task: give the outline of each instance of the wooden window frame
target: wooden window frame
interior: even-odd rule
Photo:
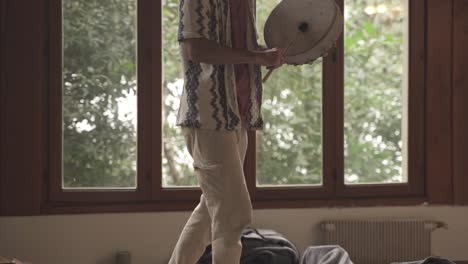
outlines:
[[[161,149],[162,126],[161,121],[161,75],[162,67],[162,45],[161,34],[153,34],[161,30],[161,3],[150,0],[137,0],[138,26],[137,32],[138,94],[138,153],[137,178],[138,186],[136,190],[62,190],[61,138],[62,120],[61,104],[62,100],[62,63],[61,0],[49,0],[48,5],[48,77],[47,128],[48,142],[47,169],[44,185],[45,198],[42,209],[43,213],[72,213],[138,211],[166,211],[191,210],[198,202],[201,192],[198,188],[162,188],[162,178]],[[409,30],[410,34],[409,85],[408,168],[409,182],[404,184],[344,185],[343,152],[343,100],[344,92],[343,35],[338,39],[336,51],[330,56],[325,57],[323,61],[323,141],[324,145],[323,154],[323,186],[297,187],[257,187],[255,178],[256,162],[255,130],[249,132],[249,144],[244,169],[247,185],[254,208],[295,208],[300,207],[370,205],[406,205],[419,204],[426,201],[424,171],[424,144],[425,78],[426,0],[409,0],[410,8]],[[340,7],[344,9],[344,0],[336,0]]]
[[[336,152],[338,156],[337,169],[338,173],[337,192],[337,196],[342,197],[424,197],[424,119],[425,103],[424,99],[425,69],[425,28],[426,0],[408,0],[409,8],[409,36],[408,101],[408,183],[398,184],[374,184],[369,186],[363,185],[345,185],[343,171],[344,171],[343,148],[343,119],[343,98],[344,93],[343,89],[344,85],[343,74],[338,75],[339,80],[337,87],[337,127],[338,125],[336,141],[342,143],[337,146]],[[337,72],[344,72],[343,52],[344,51],[342,38],[339,43],[338,54]],[[343,8],[343,0],[340,0],[340,3]]]
[[[156,5],[154,1],[148,0],[136,0],[137,10],[137,80],[137,98],[138,102],[137,117],[138,128],[137,133],[137,190],[120,190],[116,189],[108,190],[65,190],[61,189],[62,181],[62,103],[62,0],[50,0],[48,8],[49,12],[49,35],[49,65],[48,115],[49,119],[48,126],[48,144],[49,148],[48,171],[50,181],[48,185],[48,200],[53,203],[74,202],[72,203],[89,202],[107,203],[112,202],[133,202],[149,200],[151,196],[151,172],[154,166],[152,162],[153,156],[152,147],[159,143],[152,138],[152,130],[159,127],[151,123],[152,113],[144,110],[160,107],[159,100],[153,100],[153,88],[158,81],[152,73],[161,71],[160,58],[160,54],[153,50],[161,47],[156,36],[152,34],[153,28],[159,26],[156,15],[160,10],[160,5]]]

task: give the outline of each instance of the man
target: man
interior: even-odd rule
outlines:
[[[285,61],[282,49],[260,49],[257,43],[254,16],[254,6],[251,0],[180,0],[178,38],[183,64],[185,82],[179,111],[177,124],[182,127],[188,149],[194,160],[194,165],[202,192],[199,203],[192,213],[185,226],[173,251],[169,264],[195,264],[203,253],[207,245],[212,244],[213,264],[239,264],[242,247],[240,240],[242,230],[252,222],[252,205],[243,174],[243,164],[247,146],[247,130],[263,129],[263,122],[261,114],[262,87],[260,65],[272,68],[280,67]]]

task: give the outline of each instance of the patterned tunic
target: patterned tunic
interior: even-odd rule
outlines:
[[[233,64],[215,64],[195,63],[190,60],[184,50],[180,47],[184,73],[184,85],[177,120],[177,125],[181,126],[215,130],[238,130],[241,126],[237,99],[237,95]],[[182,41],[189,38],[204,38],[215,41],[224,46],[232,47],[231,30],[231,22],[229,0],[180,0],[179,9],[179,18],[178,41]],[[250,88],[246,127],[251,130],[264,128],[261,113],[262,92],[261,71],[259,65],[249,64]],[[254,50],[258,48],[254,16],[254,7],[251,0],[243,0],[249,2],[250,10],[247,23],[247,50]]]

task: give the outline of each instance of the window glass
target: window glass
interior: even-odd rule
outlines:
[[[136,188],[137,141],[136,54],[136,0],[62,0],[63,25],[63,70],[62,96],[63,110],[63,188]]]
[[[264,131],[257,131],[257,164],[256,177],[258,186],[314,185],[320,185],[322,181],[322,79],[322,58],[309,65],[295,66],[285,65],[274,71],[268,81],[264,84],[262,113],[265,121]],[[276,0],[256,0],[257,12],[257,27],[259,35],[259,43],[265,45],[263,31],[266,20],[273,9],[280,1]],[[263,76],[267,71],[263,69]]]
[[[180,127],[176,126],[176,121],[184,82],[182,64],[180,57],[179,46],[177,39],[178,25],[178,0],[164,0],[162,17],[163,25],[162,30],[163,52],[163,71],[162,94],[163,105],[162,114],[163,126],[162,151],[163,155],[162,164],[163,173],[162,182],[163,187],[198,186],[198,181],[192,166],[193,161],[186,148],[186,145]]]
[[[345,184],[380,183],[398,183],[407,182],[407,121],[408,71],[408,0],[345,0],[345,59],[345,80],[344,97],[345,121],[344,125],[345,133]]]

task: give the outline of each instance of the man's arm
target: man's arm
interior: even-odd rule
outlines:
[[[196,63],[219,64],[244,64],[242,63],[257,64],[269,67],[280,67],[284,62],[284,57],[281,49],[272,49],[261,51],[249,51],[245,49],[239,49],[227,47],[219,44],[215,41],[202,38],[191,38],[183,41],[182,44],[189,58]]]

